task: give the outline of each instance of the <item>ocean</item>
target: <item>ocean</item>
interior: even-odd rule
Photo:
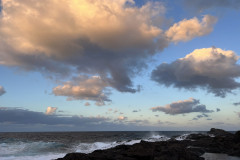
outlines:
[[[181,140],[185,138],[189,134],[194,132],[176,131],[163,131],[159,132],[139,131],[131,131],[127,132],[43,132],[21,133],[0,133],[0,159],[3,160],[50,160],[62,157],[67,153],[73,152],[90,153],[95,150],[102,149],[107,149],[121,144],[130,145],[138,143],[142,140],[154,142],[157,141],[165,141],[174,136],[175,136],[177,140]],[[199,133],[198,131],[193,133]],[[206,133],[205,131],[200,133]]]

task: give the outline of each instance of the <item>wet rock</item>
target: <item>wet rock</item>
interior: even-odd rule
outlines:
[[[225,131],[221,129],[211,128],[212,129],[208,132],[206,133],[211,134],[212,134],[216,136],[232,136],[233,134],[229,132]]]
[[[235,156],[240,156],[240,145],[239,141],[240,135],[240,130],[234,134],[232,134],[223,130],[213,128],[207,133],[215,135],[215,137],[210,137],[209,135],[201,134],[192,134],[188,136],[186,140],[178,141],[171,139],[167,141],[157,142],[150,142],[142,141],[139,143],[132,145],[124,145],[116,146],[115,148],[111,148],[106,150],[97,150],[89,154],[75,153],[69,153],[64,157],[57,160],[205,160],[201,157],[205,152],[214,153],[222,153]]]
[[[236,143],[240,143],[240,131],[237,131],[234,136],[234,140]]]

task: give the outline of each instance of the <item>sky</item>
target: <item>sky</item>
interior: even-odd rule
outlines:
[[[240,38],[240,0],[214,0],[210,1],[194,0],[174,0],[170,1],[162,0],[76,0],[0,0],[1,4],[0,15],[0,132],[57,131],[163,131],[208,130],[213,127],[232,131],[240,129],[240,50],[239,46]]]

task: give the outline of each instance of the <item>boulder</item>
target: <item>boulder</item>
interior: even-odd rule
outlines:
[[[228,136],[233,136],[233,134],[229,132],[225,131],[221,129],[211,128],[212,129],[208,132],[206,133],[211,134],[213,134],[215,136],[225,136],[223,137]]]

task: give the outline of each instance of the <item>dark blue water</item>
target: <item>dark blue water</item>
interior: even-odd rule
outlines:
[[[165,141],[174,136],[178,136],[183,135],[182,137],[178,137],[179,140],[183,139],[185,134],[189,134],[194,132],[169,131],[153,132],[132,132],[51,132],[19,133],[0,133],[0,160],[16,160],[14,159],[22,160],[48,160],[63,157],[66,153],[73,152],[90,153],[98,149],[105,149],[117,146],[122,144],[129,145],[133,144],[138,143],[142,140],[154,142],[157,141]],[[193,133],[199,133],[198,131]],[[205,131],[200,133],[206,133]]]

